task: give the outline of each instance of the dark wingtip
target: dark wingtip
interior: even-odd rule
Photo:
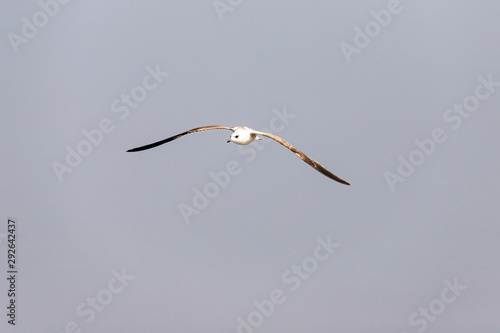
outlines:
[[[334,175],[332,176],[334,177],[329,177],[332,179],[342,184],[350,186],[351,184],[344,180]]]
[[[139,147],[135,148],[127,150],[127,152],[136,152],[140,151],[145,150],[145,147]]]
[[[351,184],[343,180],[338,180],[339,183],[350,186]]]

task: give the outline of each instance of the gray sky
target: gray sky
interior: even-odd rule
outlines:
[[[8,297],[8,279],[0,281],[1,332],[375,332],[498,332],[500,300],[499,148],[500,102],[500,5],[489,1],[249,1],[78,1],[61,4],[53,0],[2,3],[1,7],[0,98],[3,111],[0,116],[1,181],[0,264],[4,278],[7,274],[8,218],[16,220],[16,297]],[[230,131],[205,131],[142,153],[126,153],[127,149],[150,143],[198,126],[218,124],[272,130],[353,185],[346,187],[321,175],[271,139],[243,147],[226,143]],[[15,328],[8,323],[6,307],[13,298],[16,306]]]

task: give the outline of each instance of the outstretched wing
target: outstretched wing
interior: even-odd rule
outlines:
[[[263,132],[255,131],[256,134],[268,137],[276,141],[284,146],[289,149],[305,162],[318,171],[324,175],[338,182],[346,185],[350,185],[349,183],[336,176],[320,164],[305,154],[294,147],[292,145],[282,138],[272,134]]]
[[[149,149],[177,139],[185,135],[207,130],[220,129],[233,130],[233,128],[219,125],[214,125],[212,126],[206,126],[195,128],[185,132],[176,135],[157,142],[153,143],[143,146],[127,150],[127,152],[135,152]]]

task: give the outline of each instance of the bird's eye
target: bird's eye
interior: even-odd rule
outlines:
[[[235,138],[238,138],[239,136],[240,135],[236,135]]]

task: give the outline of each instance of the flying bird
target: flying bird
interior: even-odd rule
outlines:
[[[350,185],[349,183],[338,177],[333,174],[317,162],[305,154],[294,147],[289,143],[280,137],[269,133],[257,131],[245,126],[230,127],[218,125],[211,126],[205,126],[192,129],[157,142],[128,150],[127,152],[135,152],[150,149],[174,140],[186,135],[208,130],[221,129],[234,131],[226,143],[232,142],[241,145],[247,145],[258,140],[262,140],[259,135],[273,139],[293,152],[301,159],[315,169],[324,175],[338,182],[346,185]]]

